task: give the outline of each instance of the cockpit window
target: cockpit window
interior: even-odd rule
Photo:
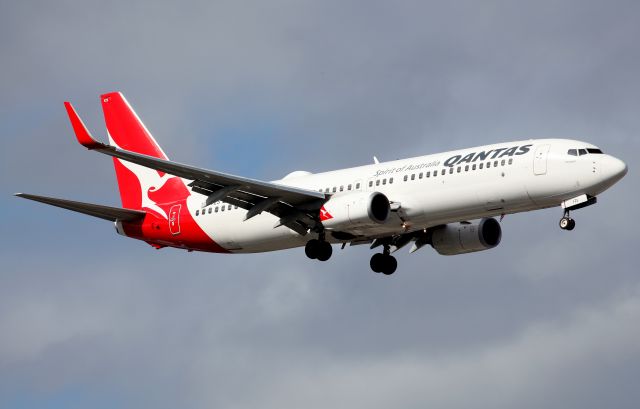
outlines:
[[[569,154],[567,155],[577,156],[577,149],[569,149],[567,153]]]
[[[587,154],[587,150],[585,149],[579,149],[579,156],[585,155]]]
[[[603,154],[602,150],[595,148],[587,148],[588,153],[593,154]]]

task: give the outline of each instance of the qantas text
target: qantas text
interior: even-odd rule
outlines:
[[[453,156],[444,161],[443,165],[450,167],[458,164],[476,162],[477,160],[494,159],[500,158],[508,156],[521,155],[528,153],[532,145],[528,144],[529,145],[518,146],[507,148],[499,148],[486,151],[474,152],[468,154],[464,156],[458,155]]]

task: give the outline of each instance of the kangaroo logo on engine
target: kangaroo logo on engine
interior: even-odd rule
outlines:
[[[320,209],[320,213],[319,217],[321,221],[323,221],[328,220],[333,218],[333,216],[328,212],[324,206],[323,205]]]

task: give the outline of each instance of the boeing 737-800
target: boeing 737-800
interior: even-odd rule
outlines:
[[[248,253],[272,251],[304,246],[308,258],[326,261],[332,256],[332,244],[352,245],[365,244],[382,249],[371,257],[370,268],[377,273],[391,274],[398,268],[393,252],[411,243],[411,253],[428,244],[442,255],[454,255],[490,249],[498,245],[502,235],[500,223],[493,217],[558,206],[564,210],[559,227],[571,231],[575,226],[571,211],[596,203],[596,197],[621,179],[627,172],[626,164],[589,143],[565,139],[542,139],[508,142],[406,159],[320,173],[294,171],[280,180],[267,182],[171,162],[120,92],[101,95],[109,143],[98,142],[89,132],[70,103],[64,103],[77,139],[86,148],[112,157],[122,202],[121,208],[19,193],[18,196],[112,221],[120,235],[145,241],[157,249],[165,247],[220,253]]]

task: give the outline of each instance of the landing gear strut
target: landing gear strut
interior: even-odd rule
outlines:
[[[564,215],[560,220],[559,225],[561,229],[570,231],[574,229],[576,224],[574,219],[571,218],[569,214],[569,210],[565,210]]]
[[[394,257],[390,255],[390,250],[389,245],[384,245],[383,253],[377,253],[372,256],[370,262],[370,266],[373,271],[377,273],[382,273],[386,275],[391,275],[396,271],[397,267],[397,261]]]
[[[320,235],[320,239],[313,239],[308,241],[305,246],[305,253],[309,259],[316,259],[320,261],[327,261],[331,257],[332,253],[332,247],[329,243],[324,240],[324,235]]]

